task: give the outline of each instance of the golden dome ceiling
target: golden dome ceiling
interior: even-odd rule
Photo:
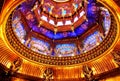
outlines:
[[[77,78],[83,78],[82,69],[82,65],[87,64],[92,67],[92,69],[96,71],[94,74],[98,74],[112,69],[117,67],[112,60],[113,57],[110,54],[112,50],[113,50],[119,39],[120,34],[119,31],[119,14],[117,8],[117,6],[113,8],[110,4],[114,4],[113,3],[108,1],[109,2],[98,1],[97,4],[92,2],[87,3],[87,6],[83,7],[79,9],[72,15],[66,16],[62,16],[62,13],[61,14],[62,17],[58,18],[55,14],[51,14],[52,10],[50,13],[43,8],[45,3],[38,2],[40,6],[35,9],[35,4],[33,4],[30,9],[30,6],[28,6],[32,4],[26,4],[26,2],[18,0],[16,1],[11,0],[11,1],[6,2],[1,15],[1,23],[0,21],[1,27],[1,33],[1,37],[0,41],[3,42],[0,44],[1,48],[1,52],[2,54],[6,54],[6,56],[1,55],[1,58],[7,60],[7,58],[11,60],[9,61],[4,61],[5,65],[9,68],[11,62],[17,57],[23,58],[23,62],[22,67],[19,72],[23,74],[31,75],[34,76],[42,78],[42,74],[47,67],[54,68],[52,69],[56,71],[53,78],[57,80],[60,79],[62,80],[62,74],[66,75],[67,76],[63,79],[68,79],[68,77]],[[54,22],[61,20],[61,21],[66,20],[63,22],[67,22],[67,20],[71,20],[72,25],[71,23],[67,28],[64,23],[64,25],[60,28],[55,26],[57,25],[56,24],[52,25],[50,23],[52,18]],[[105,65],[107,63],[112,66],[110,67],[105,66],[104,71],[100,67],[99,63]],[[84,13],[83,18],[80,18],[81,11],[79,10],[83,9],[85,14]],[[41,10],[42,13],[38,16],[35,14],[37,10]],[[100,14],[97,18],[97,14],[95,17],[96,11],[97,10],[98,10]],[[102,24],[98,23],[100,22],[98,18],[98,17],[102,16],[101,22]],[[74,69],[73,74],[74,72],[74,76],[70,73],[66,73],[69,72]],[[2,46],[7,50],[5,53],[2,50]],[[72,22],[76,19],[76,15],[77,17],[79,22]],[[28,69],[26,68],[33,69],[33,71],[27,70],[25,69]],[[23,10],[24,6],[29,9]],[[34,73],[36,71],[36,67],[38,71],[34,74]],[[65,3],[65,4],[69,3],[70,1],[66,2]],[[97,20],[91,20],[95,18]],[[58,28],[56,32],[55,33],[56,28]],[[60,71],[61,71],[60,75],[58,75]],[[110,61],[107,60],[109,57]],[[74,11],[72,7],[70,8]],[[40,20],[37,19],[40,17]],[[65,26],[66,27],[65,30],[64,29]],[[94,11],[91,13],[89,12]],[[52,3],[53,0],[51,0]],[[42,18],[43,15],[43,20]],[[88,28],[85,27],[87,26]],[[84,31],[83,33],[81,32]],[[104,57],[101,56],[106,56]],[[101,60],[104,59],[103,61]]]
[[[92,59],[104,53],[110,49],[109,47],[111,47],[116,40],[115,39],[117,35],[117,24],[112,12],[108,8],[107,6],[102,5],[102,4],[95,1],[84,2],[76,0],[72,0],[71,2],[62,3],[64,4],[57,3],[58,5],[51,1],[48,2],[47,0],[41,1],[37,1],[33,0],[31,1],[27,1],[23,2],[11,12],[11,16],[10,14],[8,20],[5,30],[6,36],[9,43],[13,48],[16,51],[22,55],[28,58],[37,62],[53,65],[67,65],[78,64]],[[54,30],[49,30],[48,27],[50,26],[46,25],[50,23],[50,19],[48,18],[55,17],[52,22],[59,22],[54,14],[60,15],[64,17],[60,17],[62,21],[66,21],[67,17],[63,16],[62,13],[58,14],[57,12],[54,13],[54,9],[58,8],[58,11],[61,7],[62,4],[65,11],[70,10],[69,12],[65,12],[65,15],[69,14],[72,9],[75,13],[69,16],[72,23],[72,19],[75,20],[73,16],[78,17],[78,21],[82,22],[80,23],[76,23],[79,25],[71,31],[71,30],[67,31],[65,30],[61,32],[56,32],[55,34]],[[85,20],[80,17],[84,10],[84,14]],[[73,7],[69,8],[69,3],[74,4]],[[51,8],[50,4],[53,4],[54,8]],[[61,28],[66,29],[64,24]],[[74,5],[78,5],[75,7],[76,9],[75,11],[74,9]],[[40,15],[36,15],[37,12]],[[51,13],[49,13],[49,8],[50,10]],[[45,4],[49,4],[49,6],[47,5]],[[73,25],[70,27],[74,27]],[[59,11],[59,12],[63,12],[61,11]],[[53,28],[56,29],[56,28],[57,27]],[[37,19],[40,18],[39,20]],[[84,21],[79,21],[82,20]],[[44,21],[44,26],[43,24]]]

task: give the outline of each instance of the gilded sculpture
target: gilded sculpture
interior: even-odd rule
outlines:
[[[43,75],[45,80],[43,81],[51,81],[51,79],[53,75],[53,70],[51,68],[47,68],[44,72],[44,74]]]
[[[13,74],[17,72],[20,68],[22,64],[22,59],[18,57],[18,58],[14,60],[11,64],[10,69],[9,68],[8,74],[12,75]]]
[[[120,65],[120,54],[116,52],[113,52],[113,55],[112,53],[114,60],[119,67]]]
[[[94,79],[93,75],[93,71],[89,66],[85,65],[83,67],[83,73],[86,80],[87,81],[93,81]]]

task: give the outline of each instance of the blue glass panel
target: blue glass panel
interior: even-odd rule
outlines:
[[[99,44],[102,40],[102,39],[98,31],[95,32],[87,37],[84,41],[83,44],[84,44],[83,51],[87,51],[95,47],[95,45],[96,47],[98,42]],[[97,37],[98,39],[100,41],[97,41]]]
[[[109,11],[106,9],[106,11],[103,11],[104,15],[104,17],[103,26],[106,32],[108,32],[110,27],[111,21],[111,19]]]
[[[46,46],[49,47],[50,46],[49,43],[46,42],[42,40],[32,37],[32,39],[30,39],[39,43],[41,43]]]
[[[15,14],[12,20],[14,20],[12,22],[12,26],[17,37],[21,42],[22,43],[26,42],[25,41],[26,31],[24,29],[24,25],[23,25],[21,20],[20,19],[18,13],[16,16]]]
[[[47,55],[47,54],[51,54],[50,50],[50,46],[49,43],[46,42],[42,40],[32,37],[30,42],[28,46],[29,48],[36,52]]]
[[[75,51],[76,47],[76,45],[72,43],[73,44],[60,44],[56,45],[56,47],[57,55],[60,56],[64,57],[65,56],[71,56],[77,53],[77,51]]]

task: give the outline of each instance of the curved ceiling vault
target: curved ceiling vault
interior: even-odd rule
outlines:
[[[43,78],[44,73],[47,68],[52,68],[53,72],[52,80],[53,79],[57,81],[62,80],[60,81],[76,79],[76,81],[85,78],[84,76],[82,67],[87,64],[93,70],[93,74],[96,76],[114,69],[119,66],[113,61],[113,50],[117,52],[119,48],[120,28],[119,30],[120,24],[120,15],[119,11],[120,11],[119,7],[111,0],[108,1],[104,0],[77,0],[21,0],[6,0],[6,1],[1,12],[0,29],[0,63],[4,65],[8,70],[16,58],[22,59],[20,69],[16,72],[19,74],[36,77],[39,78]],[[115,7],[110,6],[115,4]]]

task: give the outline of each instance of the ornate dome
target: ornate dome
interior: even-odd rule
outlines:
[[[69,1],[63,0],[64,3],[60,2],[62,1],[56,0],[55,2],[51,0],[37,0],[39,1],[33,0],[29,0],[22,3],[13,11],[12,16],[12,28],[18,40],[29,49],[30,49],[35,52],[40,54],[49,56],[54,57],[64,57],[80,55],[80,54],[85,53],[99,45],[104,39],[107,35],[109,31],[111,23],[111,18],[109,10],[105,7],[99,3],[98,3],[94,0],[87,1],[77,0],[73,0]],[[58,2],[60,3],[55,3]]]
[[[103,76],[108,74],[118,67],[120,55],[119,56],[120,38],[120,15],[118,6],[114,2],[113,0],[105,1],[107,0],[5,0],[5,3],[1,12],[0,29],[0,64],[4,68],[5,73],[10,74],[13,78],[17,78],[16,80],[24,81],[24,79],[32,81],[42,81],[51,79],[55,81],[79,81],[90,80],[98,78],[98,76],[103,79]],[[112,5],[116,5],[113,8]],[[47,78],[50,75],[48,79]]]

